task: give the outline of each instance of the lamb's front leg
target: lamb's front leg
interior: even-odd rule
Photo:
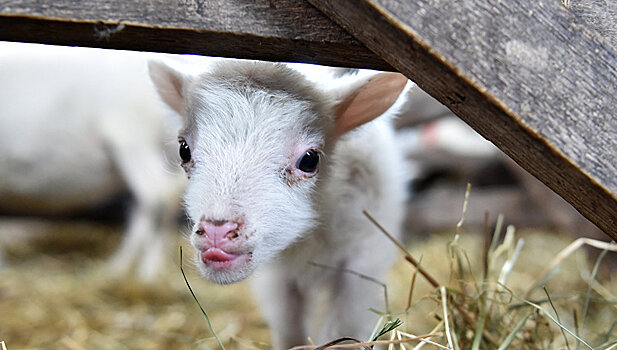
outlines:
[[[344,272],[343,269],[361,272],[369,276],[381,276],[373,271],[363,271],[359,268],[347,265],[337,272],[333,272],[331,278],[328,279],[329,287],[332,292],[327,301],[325,322],[321,324],[318,339],[319,345],[343,337],[351,337],[361,341],[368,341],[378,317],[369,308],[384,310],[384,295],[383,288],[379,285],[348,272]]]
[[[307,313],[306,304],[307,303],[306,296],[300,289],[294,279],[290,278],[288,274],[283,274],[284,268],[271,265],[282,262],[278,261],[266,267],[262,268],[256,276],[251,280],[253,289],[260,305],[263,314],[271,330],[272,334],[273,349],[287,349],[294,346],[306,344],[307,340],[306,328],[307,330],[306,317]]]

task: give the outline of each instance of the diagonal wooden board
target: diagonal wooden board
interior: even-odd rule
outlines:
[[[587,28],[556,0],[530,0],[508,1],[470,0],[445,1],[425,0],[408,1],[382,0],[308,0],[389,63],[447,106],[481,134],[495,144],[519,164],[559,194],[612,238],[617,240],[617,58],[613,48],[601,37]]]
[[[393,70],[388,64],[324,15],[304,0],[280,0],[274,1],[254,0],[68,0],[0,0],[0,40],[103,48],[204,55],[211,56],[314,63],[328,65]]]

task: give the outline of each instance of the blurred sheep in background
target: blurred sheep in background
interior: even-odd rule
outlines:
[[[158,98],[147,74],[147,60],[152,54],[81,48],[74,48],[0,42],[0,215],[20,215],[53,217],[74,215],[94,210],[123,193],[129,193],[132,200],[125,237],[119,248],[109,261],[109,266],[115,275],[126,273],[135,267],[137,276],[143,280],[150,280],[155,276],[164,253],[165,232],[175,231],[179,208],[179,196],[184,185],[184,177],[174,165],[179,163],[175,130],[165,108]]]

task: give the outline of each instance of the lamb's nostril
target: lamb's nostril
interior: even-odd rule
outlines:
[[[196,229],[195,233],[198,235],[203,235],[210,241],[212,245],[216,246],[223,241],[231,241],[239,237],[241,228],[239,221],[221,220],[215,220],[205,220],[200,222]]]

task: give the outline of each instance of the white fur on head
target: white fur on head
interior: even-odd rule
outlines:
[[[194,78],[190,78],[156,62],[150,65],[151,76],[163,100],[184,117],[185,125],[179,136],[191,149],[191,163],[185,167],[190,178],[184,199],[188,215],[197,227],[201,221],[232,221],[239,224],[238,234],[229,252],[244,257],[241,262],[224,269],[207,266],[198,252],[197,264],[205,277],[217,283],[232,283],[248,277],[258,265],[272,258],[315,228],[319,223],[315,206],[317,200],[319,175],[299,172],[297,168],[299,158],[308,150],[315,150],[323,154],[332,149],[332,145],[326,145],[332,138],[376,117],[394,102],[383,109],[385,95],[397,94],[403,89],[383,87],[384,78],[369,81],[345,95],[337,106],[334,101],[340,94],[329,95],[317,89],[301,74],[283,65],[260,62],[234,61],[215,65],[211,71]],[[213,247],[200,234],[192,234],[191,243],[201,252]],[[322,157],[319,164],[321,171],[327,174],[327,157]],[[376,104],[377,108],[362,108],[358,102]],[[363,117],[359,124],[345,115],[353,110],[352,118]]]

